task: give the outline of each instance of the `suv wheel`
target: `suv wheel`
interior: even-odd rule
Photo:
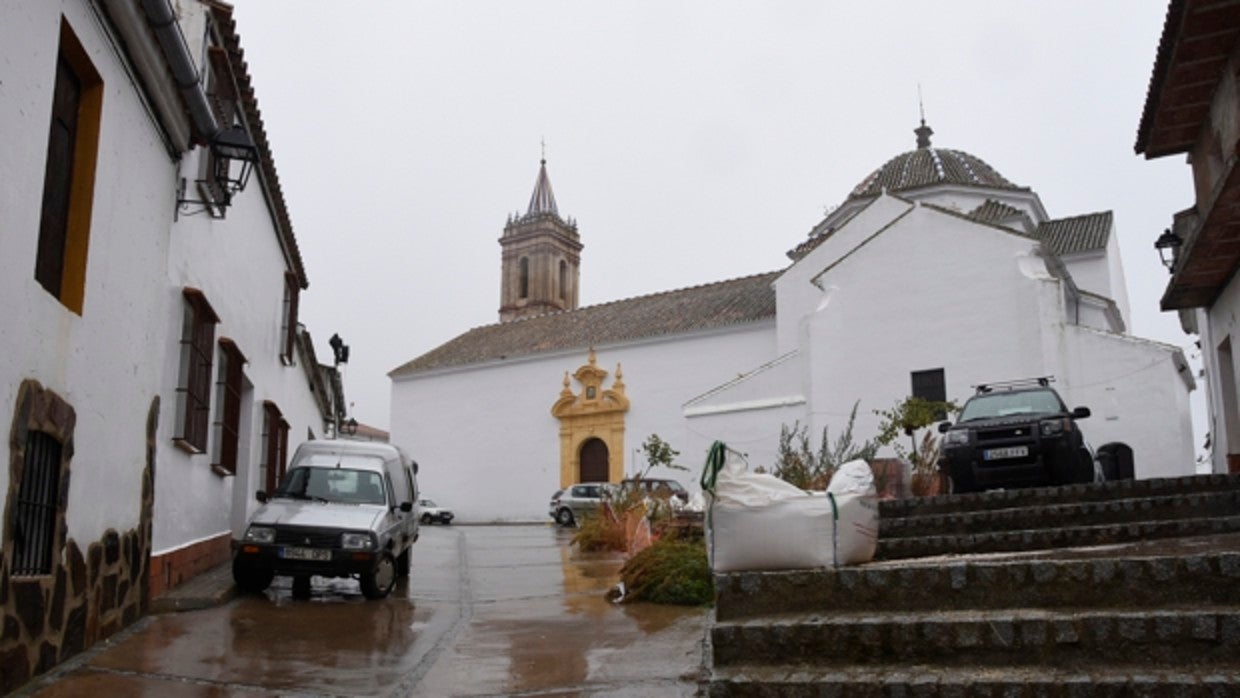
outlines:
[[[397,574],[396,563],[392,556],[389,552],[383,552],[374,570],[360,574],[360,582],[363,595],[368,599],[375,600],[382,599],[389,595],[395,584]]]
[[[977,488],[971,465],[967,463],[952,466],[950,470],[950,477],[953,494],[976,492]]]
[[[574,517],[570,509],[566,508],[562,508],[557,513],[556,519],[559,524],[566,527],[574,525]]]
[[[232,567],[233,578],[238,590],[244,593],[258,593],[264,591],[271,583],[274,577],[274,571],[267,569],[259,569],[238,559],[234,559]]]

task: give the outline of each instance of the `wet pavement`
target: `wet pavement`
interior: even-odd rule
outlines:
[[[581,554],[569,545],[572,532],[547,525],[423,527],[422,539],[415,545],[413,575],[383,601],[365,601],[355,581],[316,578],[309,600],[292,599],[290,580],[281,577],[264,595],[239,597],[218,607],[151,616],[30,684],[16,695],[44,698],[122,696],[218,697],[223,696],[693,696],[701,675],[707,609],[611,603],[604,596],[617,580],[622,557],[605,554]]]

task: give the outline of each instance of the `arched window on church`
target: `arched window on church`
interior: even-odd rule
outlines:
[[[529,294],[529,259],[523,256],[520,261],[520,290],[519,297],[523,299],[528,298]]]
[[[561,300],[567,300],[567,264],[565,260],[560,260],[559,265],[559,296]]]

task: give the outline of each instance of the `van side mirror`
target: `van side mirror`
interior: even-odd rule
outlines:
[[[419,466],[417,462],[413,460],[412,465],[412,470],[415,475],[418,474],[419,470]]]
[[[266,503],[269,498],[268,493],[262,490],[258,490],[256,493],[256,500],[261,503]]]
[[[1090,408],[1086,407],[1076,407],[1072,413],[1073,418],[1080,419],[1087,418],[1091,416],[1091,412]]]
[[[399,507],[400,511],[407,513],[412,511],[413,507],[413,501],[406,501],[401,503]]]
[[[937,428],[939,433],[946,433],[951,428],[951,423],[947,421],[939,423]]]

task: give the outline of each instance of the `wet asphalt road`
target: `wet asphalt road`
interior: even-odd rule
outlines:
[[[621,557],[579,553],[568,544],[572,532],[547,525],[425,527],[414,549],[414,573],[384,601],[365,601],[355,581],[315,579],[310,600],[293,600],[288,578],[279,578],[265,595],[239,598],[220,608],[152,616],[19,691],[20,696],[102,698],[106,696],[210,697],[270,695],[299,696],[693,696],[699,676],[707,610],[642,604],[611,604],[604,595],[617,581]]]

